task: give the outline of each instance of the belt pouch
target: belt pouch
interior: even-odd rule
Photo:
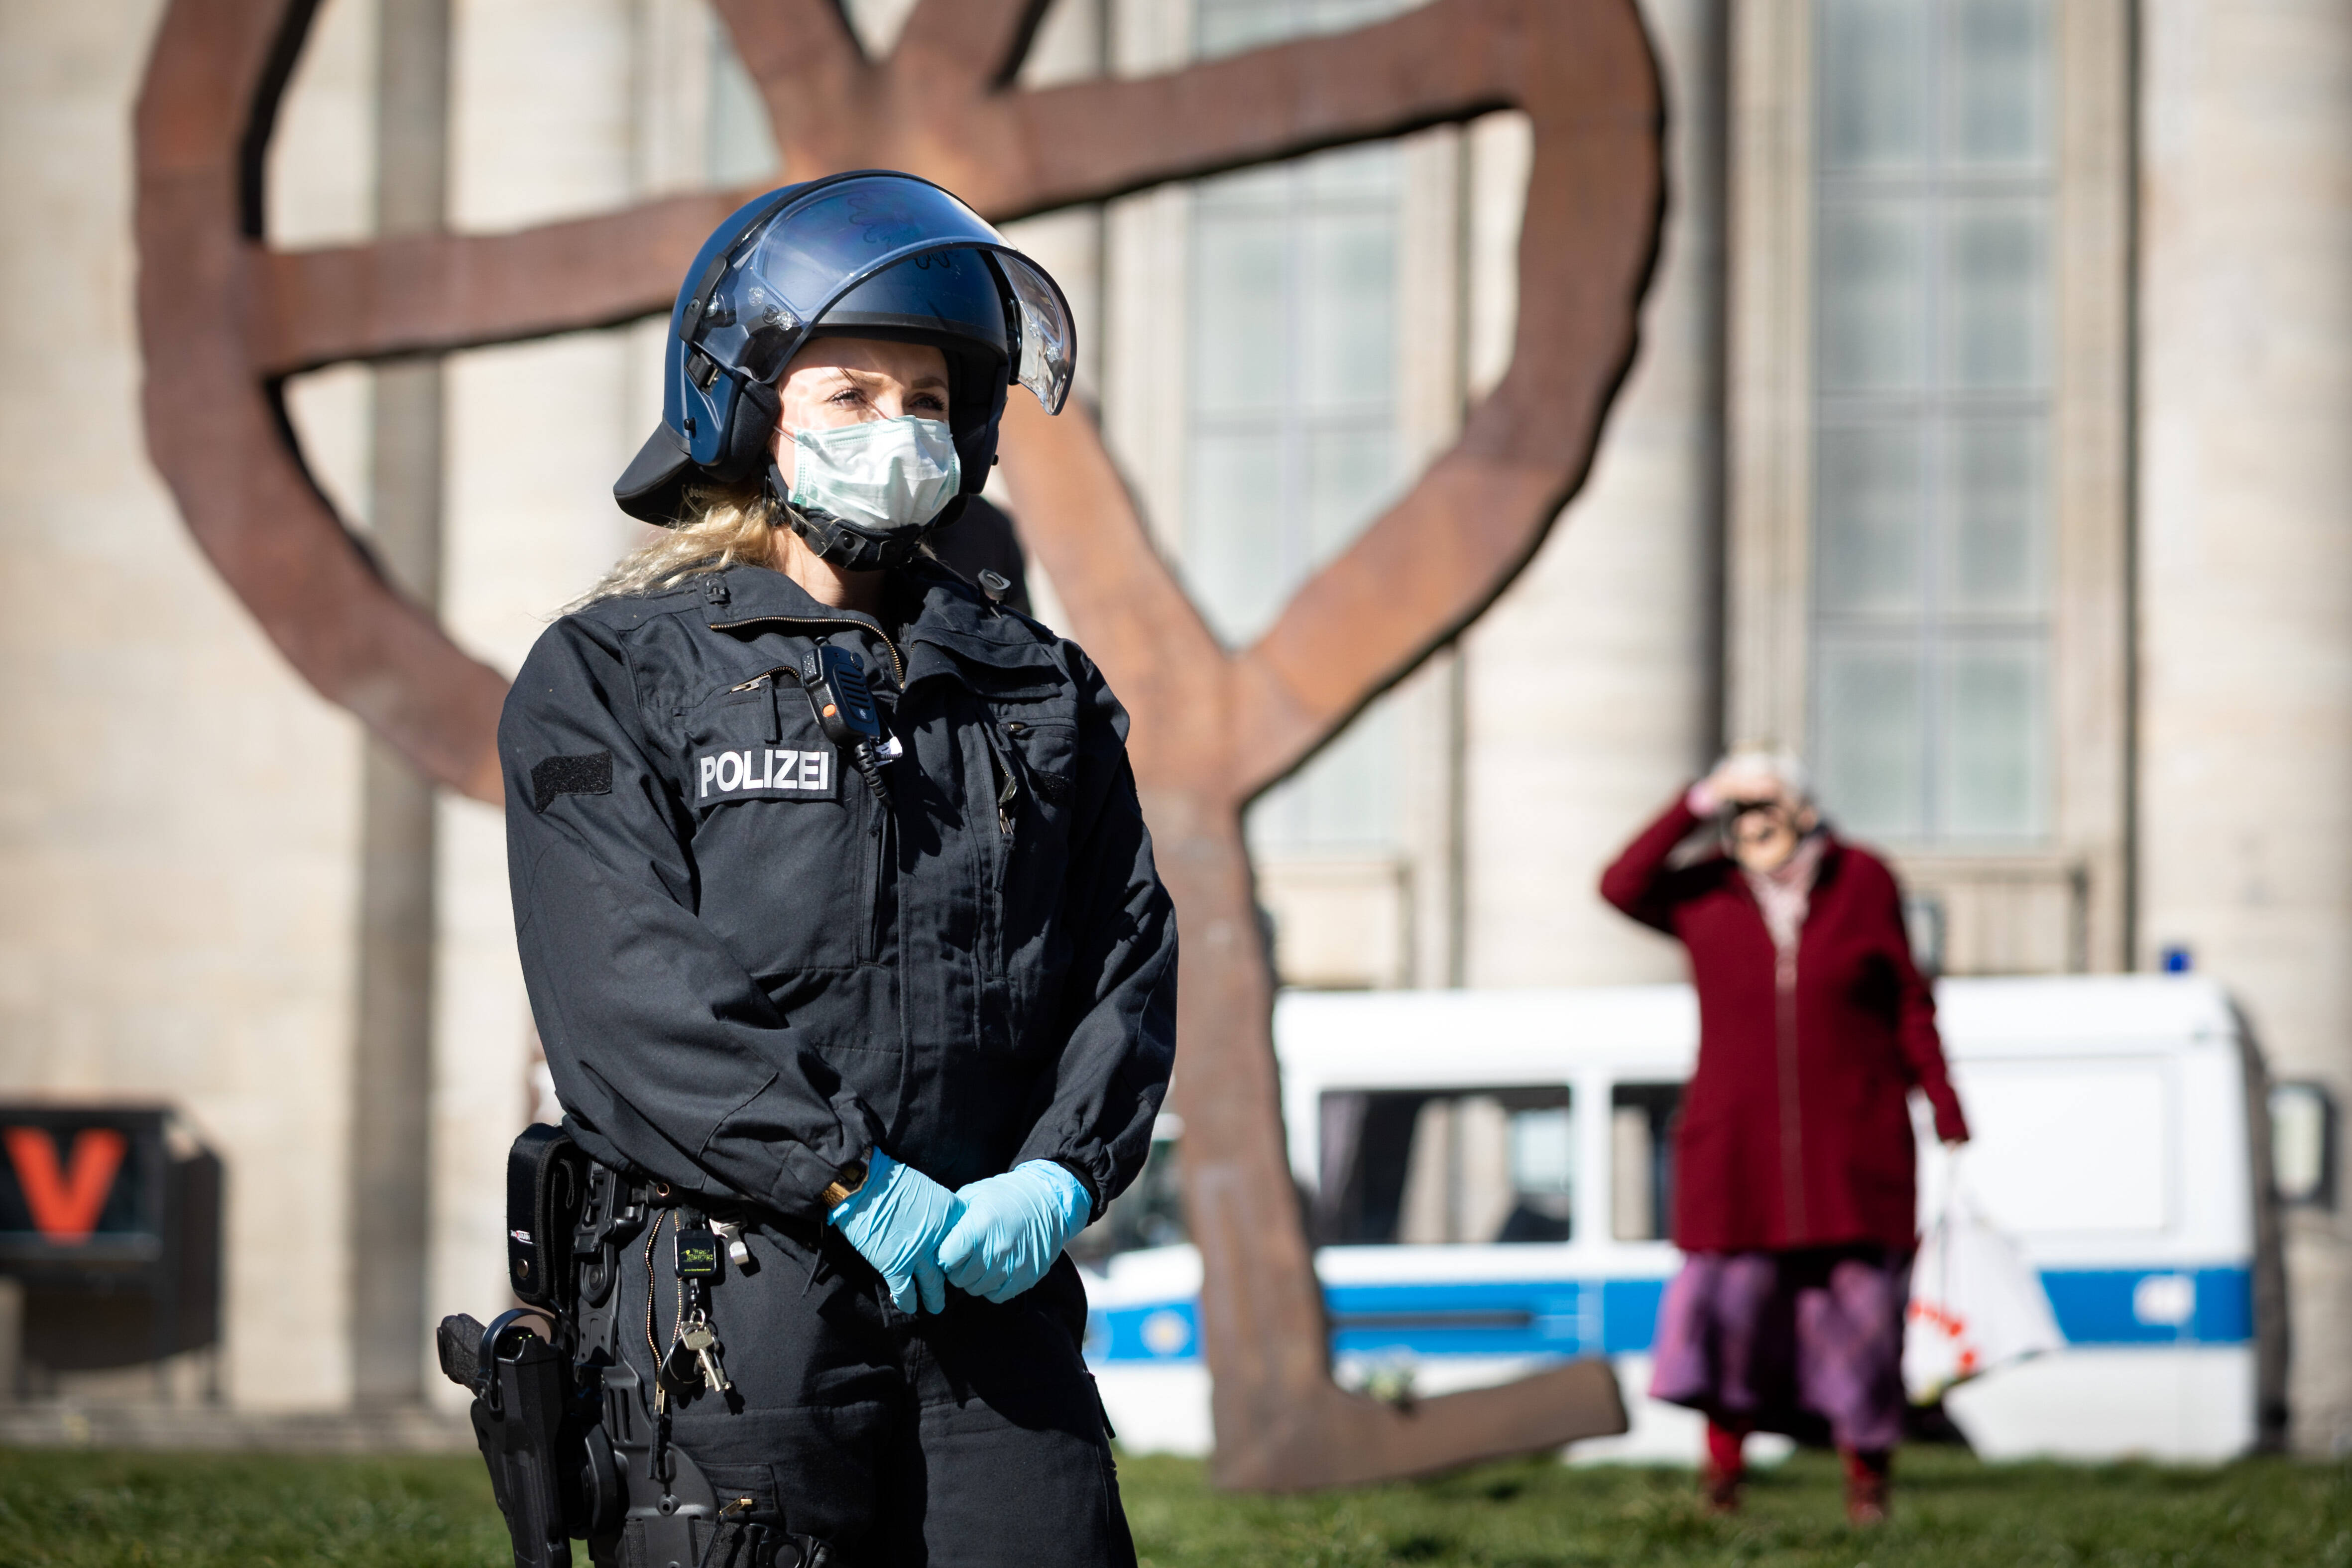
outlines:
[[[586,1194],[587,1157],[560,1127],[542,1123],[527,1127],[510,1146],[507,1170],[508,1252],[510,1285],[517,1299],[524,1304],[559,1314],[570,1309],[572,1237]]]

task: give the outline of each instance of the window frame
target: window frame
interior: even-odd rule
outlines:
[[[1317,1086],[1312,1222],[1318,1248],[1479,1247],[1570,1247],[1586,1242],[1595,1200],[1589,1192],[1591,1162],[1583,1152],[1592,1119],[1583,1109],[1583,1088],[1572,1079],[1560,1080],[1355,1085],[1340,1080]],[[1516,1199],[1558,1197],[1567,1214],[1543,1216],[1563,1225],[1568,1234],[1557,1237],[1406,1238],[1402,1233],[1415,1205],[1414,1173],[1421,1171],[1421,1132],[1432,1105],[1441,1101],[1456,1116],[1472,1101],[1487,1102],[1505,1119],[1505,1170],[1514,1178],[1510,1122],[1518,1114],[1558,1110],[1564,1120],[1567,1140],[1567,1191],[1554,1194],[1512,1184],[1513,1205],[1504,1215],[1506,1224],[1522,1206]],[[1390,1221],[1386,1236],[1338,1235],[1342,1214],[1360,1214],[1365,1194],[1367,1149],[1360,1141],[1369,1114],[1375,1109],[1411,1110],[1400,1163],[1394,1170],[1395,1205],[1380,1210]],[[1331,1170],[1333,1152],[1324,1141],[1333,1130],[1335,1101],[1355,1100],[1357,1114],[1340,1172]],[[1450,1222],[1459,1219],[1466,1187],[1458,1163],[1445,1173],[1443,1205]],[[1338,1192],[1325,1186],[1335,1173],[1341,1177]],[[1447,1156],[1458,1160],[1460,1147],[1449,1147]]]
[[[2132,271],[2132,19],[2129,0],[2065,0],[2054,7],[2056,72],[2049,439],[2049,817],[2042,843],[1974,848],[1933,842],[1886,844],[1913,889],[1943,904],[1949,973],[2117,970],[2129,966],[2130,699],[2129,511]],[[1821,425],[1814,374],[1815,0],[1748,0],[1732,8],[1727,297],[1726,726],[1732,738],[1771,740],[1803,752],[1813,739],[1813,469]]]

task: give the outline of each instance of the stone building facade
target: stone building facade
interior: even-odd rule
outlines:
[[[1812,755],[1832,814],[1894,853],[1948,973],[2145,970],[2172,952],[2232,989],[2278,1077],[2352,1099],[2352,16],[2315,0],[1643,0],[1667,100],[1669,202],[1641,341],[1588,484],[1504,600],[1255,811],[1263,901],[1286,979],[1334,986],[1586,984],[1675,978],[1678,954],[1601,906],[1593,881],[1617,844],[1731,738],[1770,737]],[[16,609],[0,626],[15,740],[0,766],[0,1096],[168,1100],[224,1155],[230,1174],[223,1397],[256,1411],[448,1398],[425,1373],[417,1329],[499,1291],[503,1145],[541,1102],[492,811],[429,794],[294,678],[192,546],[139,444],[129,117],[161,0],[75,7],[0,0],[0,274],[13,305],[0,346],[0,556]],[[1080,312],[1081,384],[1159,539],[1222,636],[1239,642],[1440,448],[1508,353],[1526,133],[1501,115],[1023,224]],[[271,242],[323,245],[417,226],[505,229],[773,170],[756,97],[703,0],[325,0],[292,83],[268,170]],[[656,416],[658,330],[641,323],[403,365],[299,377],[289,405],[318,478],[399,579],[478,654],[506,668],[633,536],[605,489]],[[1024,78],[1147,73],[1281,36],[1360,25],[1411,0],[1053,0]],[[2352,1226],[2317,1203],[2288,1211],[2294,1440],[2312,1450],[2352,1447]],[[912,0],[853,0],[866,48],[887,51]],[[39,1384],[99,1396],[104,1378]]]

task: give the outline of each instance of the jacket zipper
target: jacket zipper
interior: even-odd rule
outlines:
[[[983,721],[982,728],[986,737],[998,783],[995,803],[1000,835],[1008,839],[1013,836],[1020,788],[1020,778],[1018,767],[993,723]]]
[[[781,684],[775,678],[791,668],[780,666],[729,689],[730,695],[753,691],[764,687],[768,688],[767,721],[765,739],[772,744],[781,739],[782,723],[781,706]]]
[[[891,815],[868,795],[862,795],[866,800],[873,847],[868,865],[867,917],[861,937],[860,963],[878,963],[883,943],[883,929],[881,892],[886,875]]]
[[[866,621],[845,618],[771,616],[751,617],[740,621],[708,623],[713,630],[734,629],[762,624],[773,624],[788,626],[820,626],[849,627],[879,637],[890,656],[893,668],[894,685],[904,687],[904,663],[894,640],[877,626]],[[795,667],[784,666],[778,668],[792,668]]]
[[[992,715],[978,724],[984,737],[997,784],[994,802],[1000,837],[990,864],[992,875],[989,883],[981,889],[983,918],[987,925],[986,951],[991,973],[1002,975],[1005,967],[1003,932],[1005,891],[1010,879],[1010,863],[1014,853],[1021,781],[1020,768]]]

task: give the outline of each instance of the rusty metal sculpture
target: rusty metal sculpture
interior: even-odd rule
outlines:
[[[1269,1028],[1273,980],[1256,930],[1241,809],[1490,605],[1530,556],[1588,468],[1606,405],[1631,358],[1662,205],[1659,85],[1633,0],[1439,0],[1387,22],[1133,79],[1098,79],[1031,91],[1010,85],[1045,0],[920,0],[887,60],[866,59],[832,0],[717,0],[793,170],[897,166],[934,177],[998,221],[1516,106],[1535,130],[1514,358],[1506,375],[1408,495],[1302,588],[1259,642],[1235,655],[1222,649],[1157,553],[1085,413],[1050,420],[1016,400],[1003,438],[1025,542],[1049,570],[1074,625],[1135,715],[1133,758],[1184,935],[1177,1106],[1185,1119],[1184,1194],[1206,1273],[1201,1310],[1223,1485],[1282,1490],[1423,1472],[1623,1428],[1623,1407],[1605,1364],[1577,1362],[1506,1386],[1430,1398],[1407,1410],[1347,1394],[1331,1382],[1326,1317],[1284,1152]],[[299,672],[452,789],[497,799],[493,730],[505,683],[384,582],[310,480],[277,395],[287,375],[335,362],[436,353],[625,321],[667,308],[681,259],[749,191],[687,196],[509,235],[432,235],[312,252],[274,252],[262,235],[260,171],[275,113],[318,0],[173,0],[163,19],[137,111],[139,285],[150,448],[201,545]]]

